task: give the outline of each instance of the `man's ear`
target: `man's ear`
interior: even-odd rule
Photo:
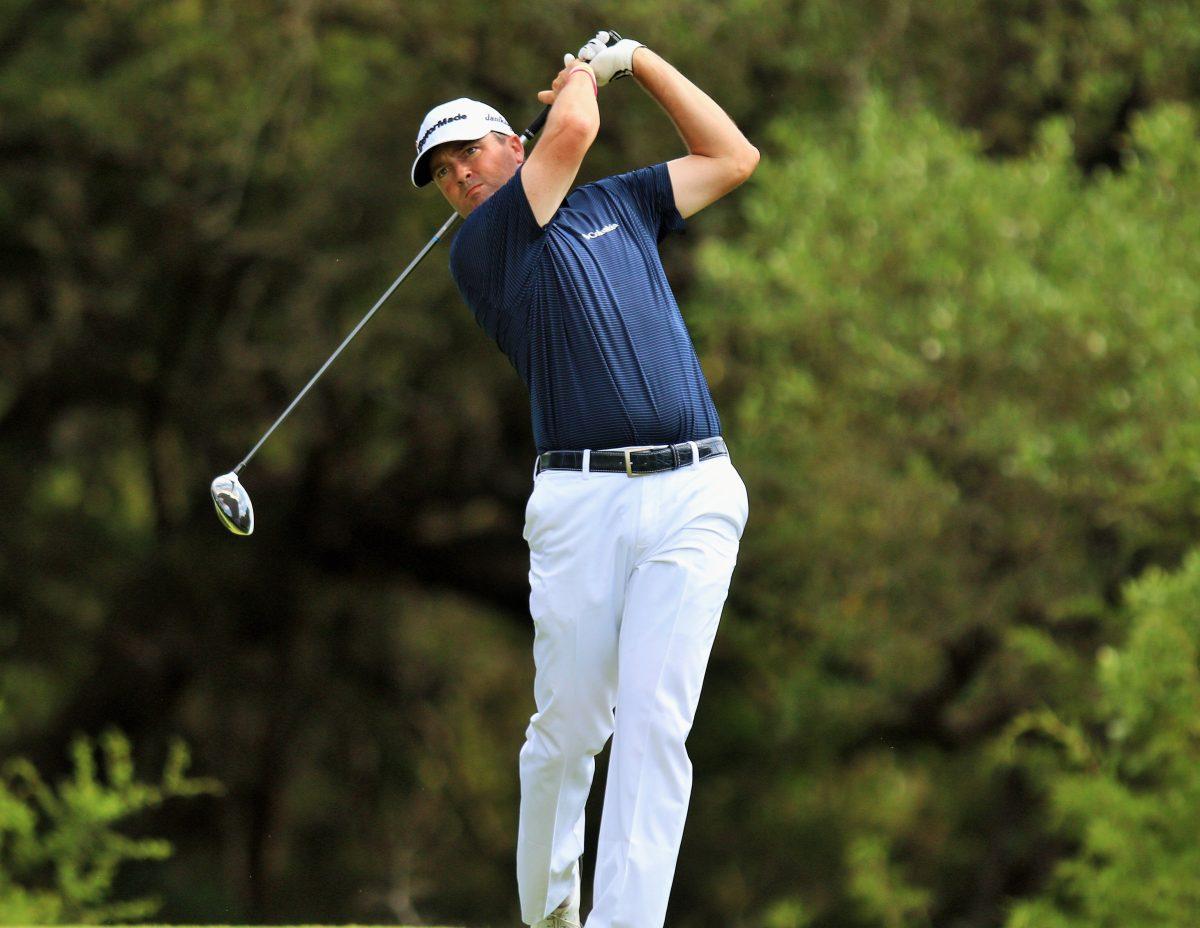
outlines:
[[[506,141],[510,148],[513,152],[518,164],[524,163],[525,157],[525,147],[520,136],[517,135],[507,136]]]

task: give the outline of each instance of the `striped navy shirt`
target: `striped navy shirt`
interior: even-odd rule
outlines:
[[[530,390],[533,432],[538,451],[667,444],[720,435],[719,420],[689,335],[662,266],[656,245],[670,232],[686,226],[676,207],[667,165],[660,164],[581,186],[572,191],[545,228],[538,227],[518,173],[471,213],[450,247],[450,272],[479,324],[507,356]]]

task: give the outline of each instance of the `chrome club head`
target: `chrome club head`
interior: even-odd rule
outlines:
[[[253,532],[254,524],[253,508],[249,496],[241,484],[235,471],[215,478],[212,482],[210,490],[218,515],[225,526],[232,532],[239,535],[249,535]]]

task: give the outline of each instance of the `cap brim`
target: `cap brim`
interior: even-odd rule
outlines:
[[[429,160],[433,150],[437,146],[432,146],[416,158],[411,169],[411,177],[413,185],[418,188],[424,187],[430,183],[432,179],[429,167]]]

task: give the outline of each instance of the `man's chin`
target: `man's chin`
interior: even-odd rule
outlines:
[[[459,213],[464,219],[490,197],[493,191],[480,188],[479,193],[468,195],[466,200],[459,209]]]

